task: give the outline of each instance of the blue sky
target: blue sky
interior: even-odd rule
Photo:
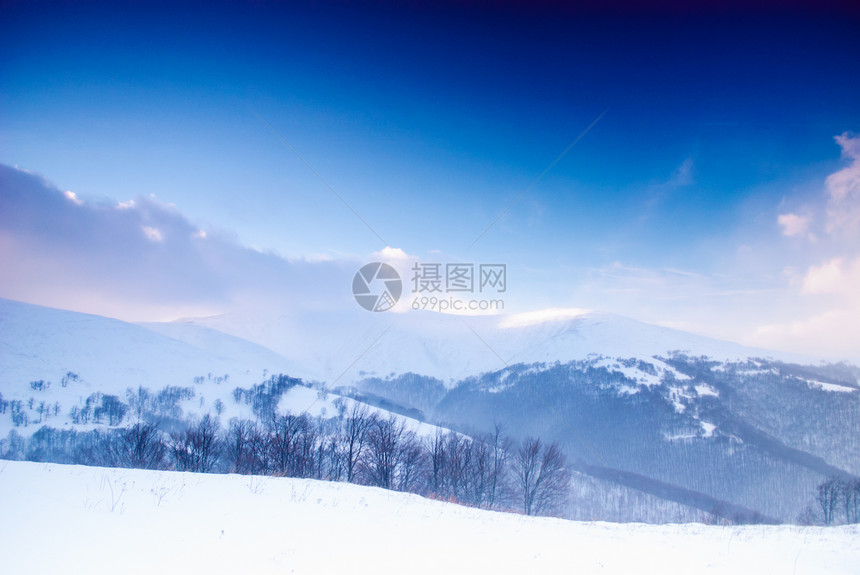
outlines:
[[[1,249],[9,265],[0,296],[136,319],[228,310],[243,300],[234,278],[220,268],[234,257],[174,243],[162,232],[154,253],[152,228],[201,230],[232,253],[314,268],[329,282],[389,246],[417,259],[507,263],[513,312],[552,307],[597,308],[761,346],[849,354],[860,314],[860,241],[851,215],[859,204],[853,134],[860,131],[860,17],[837,2],[814,10],[797,3],[779,12],[738,7],[636,9],[618,2],[609,9],[524,8],[515,3],[399,7],[392,3],[238,4],[38,4],[4,3],[0,36],[0,163],[44,178],[12,189],[7,173]],[[93,243],[81,242],[76,222],[88,208],[91,228],[106,227],[99,241],[127,247],[128,262],[152,261],[152,268],[130,298],[108,263],[115,261]],[[90,277],[62,290],[43,276],[58,272],[61,248],[95,267]],[[51,193],[74,192],[61,212],[70,224],[64,236],[39,207]],[[282,271],[299,290],[322,291],[312,271]],[[132,199],[139,218],[118,224],[107,208]],[[538,181],[538,176],[599,117],[598,122]],[[174,279],[197,268],[207,282]],[[475,238],[503,212],[503,216],[469,249]],[[235,275],[247,269],[233,261]]]

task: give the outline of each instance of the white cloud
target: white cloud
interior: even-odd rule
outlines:
[[[692,158],[687,158],[682,163],[675,171],[668,183],[669,186],[677,186],[679,187],[691,185],[693,184],[693,167],[694,163]]]
[[[76,205],[80,206],[83,205],[83,201],[79,198],[77,196],[74,192],[68,190],[63,193],[64,197]]]
[[[605,299],[612,294],[620,294],[631,306],[638,307],[645,300],[676,300],[696,299],[727,288],[721,279],[696,272],[674,268],[655,269],[630,266],[617,262],[590,271],[586,288]]]
[[[404,311],[410,304],[411,266],[422,259],[390,245],[366,258],[321,255],[290,261],[270,251],[249,249],[227,233],[207,228],[205,233],[175,208],[151,195],[108,205],[82,201],[70,192],[64,193],[35,176],[0,165],[0,261],[4,261],[4,273],[0,275],[0,296],[134,320],[162,319],[255,306],[270,316],[273,310],[356,310],[350,289],[354,273],[367,261],[386,261],[399,270],[405,291],[395,311]],[[817,207],[783,207],[777,219],[783,237],[804,238],[828,228],[834,237],[821,233],[817,244],[781,240],[771,227],[769,233],[778,250],[754,243],[749,249],[724,249],[726,261],[703,274],[701,265],[690,269],[636,267],[616,263],[592,270],[575,294],[567,282],[559,293],[569,294],[569,301],[548,296],[542,306],[551,309],[515,316],[509,321],[535,323],[584,313],[583,308],[606,309],[641,319],[769,348],[844,356],[857,344],[860,320],[860,246],[844,240],[844,233],[860,229],[860,139],[844,135],[836,138],[850,164],[828,177]],[[660,192],[692,183],[692,159],[682,163]],[[440,252],[430,252],[431,261],[443,263],[455,259]],[[744,273],[739,262],[752,262]]]
[[[154,242],[163,242],[164,238],[161,232],[158,228],[150,226],[141,226],[141,230],[142,230],[146,238]]]
[[[826,202],[824,228],[827,234],[816,250],[809,252],[807,257],[815,258],[819,263],[786,266],[786,288],[794,293],[795,307],[788,310],[793,317],[759,326],[745,339],[744,343],[830,356],[839,356],[857,360],[860,352],[855,342],[860,341],[860,245],[857,241],[860,237],[860,138],[845,133],[834,138],[841,148],[842,157],[849,160],[848,165],[829,175],[824,182],[824,195],[818,202]],[[779,215],[778,220],[785,236],[793,237],[807,235],[815,243],[816,236],[810,231],[812,223],[811,217],[790,213]]]
[[[533,325],[555,321],[565,320],[581,316],[590,312],[592,310],[576,308],[551,308],[547,309],[510,315],[506,317],[499,323],[499,327],[504,328],[519,327]]]
[[[412,258],[414,256],[409,256],[405,251],[399,248],[395,248],[387,246],[380,251],[375,252],[370,256],[378,259],[378,260],[387,262],[401,260],[407,260]]]
[[[805,294],[834,294],[846,296],[850,300],[860,300],[860,257],[852,261],[846,262],[845,258],[837,257],[817,266],[811,266],[804,277],[801,291]]]
[[[854,237],[860,236],[860,137],[852,136],[845,133],[834,139],[842,147],[842,157],[850,159],[850,164],[827,178],[825,185],[828,196],[827,211],[827,229],[829,233],[843,236]]]
[[[808,231],[810,223],[810,219],[808,216],[804,216],[792,213],[778,215],[778,223],[783,229],[783,235],[791,237],[801,235]]]
[[[860,341],[860,310],[855,308],[829,310],[796,320],[760,326],[751,334],[742,340],[741,343],[773,349],[783,350],[829,358],[844,359],[855,362],[860,361],[860,353],[855,342]]]
[[[89,202],[79,204],[40,177],[0,164],[0,261],[4,262],[0,280],[0,297],[137,321],[175,319],[183,316],[222,313],[230,310],[254,308],[274,310],[352,309],[355,305],[350,292],[352,276],[360,264],[354,257],[329,261],[287,260],[270,252],[258,252],[238,244],[232,235],[211,228],[204,234],[177,209],[147,195],[121,204]]]
[[[694,184],[693,173],[694,162],[692,158],[687,158],[673,171],[669,178],[663,181],[652,185],[648,187],[646,197],[639,216],[639,221],[646,221],[651,218],[658,207],[668,201],[681,190]]]

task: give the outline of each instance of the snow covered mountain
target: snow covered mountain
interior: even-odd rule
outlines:
[[[538,436],[559,441],[580,473],[578,489],[588,491],[596,480],[605,493],[621,487],[704,511],[738,505],[735,515],[751,520],[794,520],[809,502],[817,484],[828,475],[860,475],[860,370],[848,364],[827,364],[809,357],[752,348],[643,323],[612,314],[575,310],[552,310],[529,314],[490,316],[461,316],[426,313],[287,316],[269,318],[262,331],[255,322],[242,323],[228,316],[187,321],[193,325],[206,325],[250,338],[292,358],[313,358],[303,366],[306,377],[324,382],[339,393],[468,433],[483,432],[502,421],[514,437]],[[622,508],[630,490],[594,514],[617,519],[642,518]]]
[[[235,389],[248,389],[278,374],[293,374],[301,371],[295,363],[264,347],[202,326],[182,324],[132,324],[107,318],[0,299],[0,437],[5,437],[12,428],[19,434],[30,435],[44,425],[62,429],[90,430],[111,422],[110,408],[115,404],[126,410],[127,393],[142,387],[156,394],[162,410],[184,415],[218,413],[226,423],[231,417],[248,418],[252,416],[252,407],[235,401]],[[337,412],[337,395],[329,395],[303,385],[291,385],[280,399],[279,410],[314,415]],[[90,407],[95,418],[72,415]],[[413,422],[423,432],[432,428]]]
[[[413,373],[441,380],[448,388],[467,377],[497,370],[510,364],[580,360],[597,355],[613,358],[636,358],[652,361],[654,356],[680,351],[693,356],[704,355],[720,360],[743,360],[753,356],[808,363],[815,360],[797,355],[753,348],[640,322],[613,314],[573,309],[557,309],[525,314],[468,316],[418,311],[403,313],[368,313],[364,311],[247,316],[231,315],[185,319],[174,324],[207,327],[251,341],[273,350],[296,363],[301,377],[330,384],[337,379],[340,384],[351,384],[367,378]],[[182,332],[174,328],[172,336],[183,339]]]
[[[355,400],[401,416],[421,433],[430,433],[437,425],[469,434],[486,432],[498,421],[516,441],[532,435],[559,442],[575,470],[571,516],[658,521],[710,513],[745,520],[792,521],[810,501],[817,484],[830,474],[852,478],[860,473],[860,369],[847,364],[825,364],[797,356],[753,349],[606,314],[569,310],[517,315],[468,317],[425,313],[341,314],[309,313],[301,316],[219,317],[155,324],[134,324],[0,299],[0,439],[12,430],[28,436],[45,424],[60,429],[88,430],[125,421],[112,415],[134,403],[126,393],[141,386],[153,390],[159,411],[173,419],[212,412],[225,421],[255,417],[250,397],[255,386],[284,412],[333,415]],[[624,503],[647,498],[650,511]],[[92,407],[105,421],[79,415]],[[278,373],[290,376],[281,386],[272,377]]]
[[[67,372],[74,371],[80,378],[79,387],[109,393],[121,393],[128,387],[162,385],[188,385],[194,377],[212,374],[222,376],[226,374],[245,383],[260,377],[263,368],[273,372],[291,373],[297,369],[295,365],[272,351],[246,341],[201,327],[189,326],[183,330],[184,342],[171,336],[170,324],[145,327],[98,316],[48,308],[7,300],[0,300],[0,347],[0,370],[5,390],[15,381],[50,380],[58,386]]]

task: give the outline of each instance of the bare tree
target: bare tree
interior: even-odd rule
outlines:
[[[494,508],[501,503],[502,495],[507,491],[508,477],[508,465],[509,455],[513,447],[513,441],[504,435],[504,429],[501,423],[495,422],[493,431],[489,437],[487,442],[491,445],[492,451],[492,467],[487,504],[488,508]]]
[[[404,439],[400,451],[401,458],[400,471],[397,478],[397,489],[401,491],[414,492],[418,492],[426,461],[425,454],[420,443],[415,436],[415,434],[410,432]]]
[[[817,520],[815,510],[812,504],[805,506],[797,516],[796,521],[799,525],[806,526],[810,526],[815,525]]]
[[[153,411],[154,407],[154,398],[148,389],[138,385],[136,390],[129,387],[126,391],[126,397],[129,408],[136,422],[142,422],[147,414]]]
[[[296,477],[313,477],[317,443],[319,438],[309,418],[304,414],[298,416],[290,414],[275,416],[269,425],[268,448],[268,458],[270,470],[277,475]]]
[[[430,495],[434,497],[442,497],[445,488],[447,459],[445,446],[446,444],[446,438],[444,432],[438,427],[432,437],[425,439],[425,448],[427,463],[427,490]]]
[[[841,492],[840,499],[842,503],[845,517],[845,524],[860,523],[860,479],[856,479],[843,481],[841,484]]]
[[[266,470],[266,437],[257,424],[248,420],[231,422],[224,444],[224,451],[229,468],[232,473],[247,474],[263,474]]]
[[[369,413],[367,406],[353,401],[352,407],[344,422],[341,441],[343,453],[346,481],[355,482],[356,471],[365,449],[370,429],[376,425],[378,416]]]
[[[326,443],[325,452],[326,478],[331,481],[340,481],[345,479],[346,471],[344,452],[341,443],[342,435],[339,433],[333,433],[325,439]]]
[[[198,423],[190,425],[185,431],[172,436],[171,453],[176,468],[181,471],[210,472],[216,467],[221,450],[221,442],[218,436],[220,426],[216,419],[207,414]]]
[[[494,508],[500,501],[502,491],[506,482],[508,453],[511,441],[502,434],[502,429],[499,425],[492,434],[472,438],[453,432],[444,433],[440,430],[424,441],[424,452],[422,464],[426,471],[425,489],[427,493],[435,497],[484,508]]]
[[[117,443],[118,455],[118,462],[119,466],[144,469],[160,469],[165,467],[166,446],[163,441],[163,434],[156,424],[137,422],[121,434],[120,439]]]
[[[406,424],[394,415],[386,419],[378,419],[368,432],[367,445],[367,450],[360,463],[360,468],[364,478],[369,484],[388,489],[395,489],[400,488],[404,481],[404,476],[415,478],[414,470],[410,466],[416,465],[417,459],[410,453],[416,441],[414,432],[407,429]]]
[[[293,475],[300,466],[295,460],[297,456],[296,451],[297,438],[302,424],[301,417],[290,414],[275,416],[270,422],[267,429],[268,433],[267,456],[270,471],[277,475],[286,476]]]
[[[515,486],[522,505],[521,510],[528,515],[538,515],[556,512],[565,501],[569,488],[570,476],[563,453],[555,442],[545,447],[539,439],[527,438],[516,452],[513,461],[513,471]]]
[[[493,464],[492,449],[484,437],[478,437],[469,442],[470,455],[469,459],[470,463],[467,480],[466,502],[471,505],[483,508],[487,507],[492,484]]]
[[[445,474],[444,493],[447,499],[462,503],[466,502],[469,485],[471,458],[470,441],[465,437],[453,432],[449,432],[446,437],[445,452]]]
[[[842,492],[842,482],[838,477],[830,476],[818,486],[816,499],[822,510],[822,515],[825,525],[830,525],[834,522],[836,509]]]
[[[541,444],[539,439],[527,438],[516,452],[513,463],[513,471],[517,490],[521,499],[521,510],[528,515],[532,514],[536,489],[537,479],[539,472],[539,467]]]

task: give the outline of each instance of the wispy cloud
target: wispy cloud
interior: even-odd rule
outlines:
[[[692,158],[686,158],[675,171],[666,185],[670,187],[682,187],[692,185],[694,181],[693,178],[693,171],[694,163]]]
[[[75,193],[69,190],[62,193],[68,200],[77,205],[83,205],[83,201],[77,197]]]
[[[643,222],[653,217],[658,209],[675,195],[695,184],[694,183],[694,170],[695,164],[693,158],[688,157],[675,169],[667,179],[648,186],[646,196],[642,210],[639,216],[639,221]]]
[[[9,298],[133,320],[168,320],[179,316],[218,313],[237,306],[327,308],[352,305],[347,287],[358,264],[358,258],[289,260],[270,252],[254,250],[238,244],[231,234],[211,229],[203,230],[175,208],[153,196],[143,196],[119,203],[84,201],[72,192],[62,192],[40,177],[10,167],[0,166],[0,258],[4,267],[0,279],[0,296]]]
[[[784,236],[808,239],[814,245],[820,236],[822,239],[812,253],[813,262],[805,266],[786,265],[786,289],[794,299],[794,306],[781,321],[769,322],[759,326],[745,339],[748,343],[799,350],[829,355],[840,355],[857,359],[860,354],[856,345],[860,338],[860,137],[844,133],[834,138],[840,147],[842,158],[848,160],[848,164],[825,178],[821,196],[811,198],[808,210],[819,214],[818,220],[811,215],[799,215],[793,212],[781,214],[776,218]],[[793,252],[787,249],[789,259]]]
[[[828,197],[827,210],[827,232],[853,238],[860,236],[860,136],[853,136],[845,133],[834,138],[842,149],[842,157],[850,160],[849,165],[829,176],[826,181],[826,189]]]
[[[725,234],[711,251],[712,261],[700,266],[659,268],[619,261],[591,269],[580,286],[572,291],[571,304],[611,310],[648,321],[760,347],[859,360],[860,322],[860,138],[844,134],[835,138],[847,163],[819,181],[816,190],[790,209],[774,210],[775,228],[759,226],[749,235]],[[671,181],[685,181],[683,165]]]
[[[810,217],[792,213],[788,213],[784,214],[780,214],[777,219],[778,223],[782,228],[783,235],[790,237],[800,236],[806,234],[810,225]]]
[[[353,275],[366,259],[348,254],[288,259],[270,251],[241,245],[233,234],[196,223],[174,207],[149,194],[125,201],[102,202],[61,190],[36,175],[0,165],[0,262],[0,296],[133,320],[163,320],[251,308],[267,315],[282,310],[357,310],[350,291]],[[847,163],[819,182],[817,198],[807,198],[809,205],[768,212],[775,226],[761,228],[760,243],[722,239],[719,264],[697,266],[675,263],[657,268],[618,261],[590,269],[577,287],[567,274],[563,279],[570,298],[547,301],[556,316],[561,306],[607,310],[641,319],[768,348],[857,358],[856,341],[860,341],[860,149],[859,138],[843,135],[836,138]],[[369,255],[368,260],[386,261],[398,269],[407,289],[413,265],[423,258],[391,246]],[[690,186],[693,163],[685,160],[663,186]],[[457,261],[441,252],[429,252],[434,262]],[[410,302],[404,297],[395,311],[404,311]],[[535,308],[526,302],[521,311]]]
[[[810,267],[803,279],[802,294],[836,294],[846,296],[850,299],[860,300],[860,258],[847,262],[845,258],[837,257],[818,265]]]

